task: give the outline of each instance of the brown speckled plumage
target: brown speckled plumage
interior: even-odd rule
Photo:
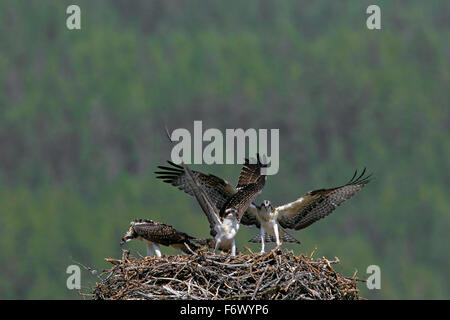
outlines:
[[[198,247],[190,241],[194,239],[194,238],[185,233],[177,231],[176,229],[169,225],[156,221],[144,219],[136,219],[130,223],[130,228],[128,232],[131,236],[130,238],[142,238],[142,240],[146,240],[158,244],[175,247],[184,251],[186,250],[184,243],[188,244],[193,250]]]
[[[370,175],[365,177],[364,178],[365,168],[359,177],[355,179],[357,172],[356,172],[351,180],[346,184],[335,188],[314,190],[309,192],[302,197],[292,203],[291,209],[280,213],[278,220],[281,226],[286,228],[298,230],[305,228],[317,221],[327,216],[336,209],[335,208],[350,198],[358,192],[369,182]]]
[[[267,166],[260,161],[259,153],[255,161],[251,161],[246,158],[241,170],[236,187],[233,187],[228,181],[211,174],[206,174],[194,170],[190,170],[196,182],[203,190],[217,210],[219,210],[221,216],[223,216],[226,209],[232,207],[229,205],[239,205],[241,209],[238,217],[242,217],[244,212],[250,204],[259,194],[264,186],[266,175],[261,178],[261,168]],[[157,178],[174,186],[192,196],[194,196],[194,192],[188,182],[188,178],[185,169],[181,166],[168,161],[170,167],[166,166],[157,166],[161,170],[155,172]],[[239,195],[236,195],[237,192],[245,188]],[[246,208],[242,211],[242,207]]]

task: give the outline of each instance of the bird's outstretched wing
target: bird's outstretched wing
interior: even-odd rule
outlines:
[[[231,185],[228,181],[211,174],[207,174],[197,171],[190,170],[197,183],[204,191],[214,206],[219,211],[223,208],[225,203],[237,192],[237,189],[241,189],[250,184],[257,185],[258,179],[261,175],[261,168],[268,166],[260,161],[259,153],[257,157],[256,161],[250,161],[246,159],[240,174],[236,188]],[[157,166],[161,170],[154,173],[157,174],[157,178],[163,180],[163,182],[168,183],[174,186],[192,196],[194,196],[192,189],[187,181],[187,174],[185,168],[170,161],[167,161],[170,166]],[[237,199],[242,199],[243,194],[248,194],[250,187],[247,187],[247,191],[239,196]]]
[[[252,178],[256,181],[248,184],[241,184],[238,189],[238,191],[229,198],[222,207],[219,214],[221,217],[225,216],[226,209],[230,208],[234,208],[238,210],[238,216],[240,221],[249,207],[256,198],[262,191],[264,187],[266,179],[266,176],[261,174],[261,169],[262,165],[258,160],[258,170],[254,170],[260,173],[257,178]]]
[[[207,195],[216,208],[220,209],[229,197],[235,193],[236,193],[236,189],[225,180],[211,174],[205,174],[201,172],[190,170],[192,175]],[[170,167],[164,166],[157,166],[162,171],[156,171],[157,178],[163,180],[163,182],[168,183],[174,186],[192,196],[194,196],[194,193],[188,181],[187,173],[183,166],[178,165],[170,161],[167,161]]]
[[[364,169],[362,173],[356,178],[357,174],[357,170],[350,181],[344,185],[335,188],[314,190],[309,192],[295,201],[278,207],[275,209],[279,212],[278,221],[282,227],[292,229],[299,230],[307,227],[313,223],[327,216],[338,206],[350,198],[359,191],[370,181],[369,179],[371,175],[364,176],[366,169]]]
[[[210,225],[210,234],[214,237],[217,233],[217,226],[221,224],[219,213],[216,207],[209,197],[202,185],[198,182],[197,178],[191,170],[186,166],[188,165],[183,164],[184,170],[186,173],[186,182],[193,195],[197,200],[203,211],[206,215]]]
[[[250,161],[246,158],[241,171],[236,188],[237,192],[230,197],[220,209],[220,217],[224,216],[226,209],[233,207],[238,210],[240,222],[246,225],[255,225],[259,227],[259,222],[256,217],[257,213],[257,209],[253,202],[262,191],[264,187],[266,179],[266,175],[263,174],[262,169],[268,166],[266,164],[261,162],[259,154],[257,154],[257,158]]]
[[[266,167],[268,166],[260,161],[260,157],[258,153],[255,161],[253,158],[252,161],[246,158],[242,168],[240,174],[236,188],[238,190],[249,184],[256,183],[261,175],[261,169]]]

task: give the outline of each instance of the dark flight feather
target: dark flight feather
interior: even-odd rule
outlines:
[[[356,171],[351,180],[344,185],[335,188],[314,190],[309,192],[297,200],[289,204],[285,205],[287,210],[280,212],[278,219],[280,225],[285,228],[299,230],[307,227],[313,223],[327,216],[334,211],[336,207],[340,205],[361,190],[370,180],[371,175],[364,176],[366,170],[364,170],[356,179],[357,173]]]

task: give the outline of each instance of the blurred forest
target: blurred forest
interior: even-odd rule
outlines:
[[[196,1],[97,0],[93,1],[4,1],[0,2],[0,246],[0,299],[81,299],[79,292],[66,288],[66,268],[77,261],[100,271],[110,266],[103,258],[122,256],[119,241],[133,218],[148,218],[163,221],[198,238],[209,236],[207,221],[194,199],[155,178],[154,171],[169,158],[171,149],[163,127],[193,129],[193,120],[203,120],[203,128],[280,128],[280,169],[278,175],[270,176],[258,203],[267,198],[277,205],[290,201],[312,189],[337,186],[349,180],[355,169],[367,168],[375,177],[369,185],[325,219],[294,235],[303,243],[285,246],[297,253],[310,253],[317,247],[315,255],[341,259],[338,271],[365,279],[367,265],[381,266],[381,290],[368,290],[362,282],[360,294],[371,299],[450,299],[450,187],[450,1],[294,1]],[[216,174],[236,184],[240,165],[194,165],[194,169]],[[66,29],[66,7],[75,3],[81,7],[81,30]],[[371,3],[381,6],[382,30],[368,30],[366,9]],[[242,226],[237,238],[238,247],[259,250],[259,245],[246,242],[259,231]],[[82,291],[87,291],[98,279],[82,268]],[[145,245],[138,241],[125,245],[134,255],[145,254]],[[171,254],[173,250],[163,247],[164,253]]]

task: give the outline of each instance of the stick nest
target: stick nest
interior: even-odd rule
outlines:
[[[198,300],[221,299],[268,299],[293,300],[304,299],[308,300],[323,299],[360,299],[358,291],[357,282],[362,280],[342,276],[333,269],[331,264],[339,263],[338,257],[331,261],[324,258],[317,259],[301,254],[297,256],[290,251],[284,250],[277,250],[265,255],[240,253],[234,257],[227,254],[213,254],[209,252],[202,252],[189,255],[172,255],[159,258],[148,257],[141,259],[129,256],[129,252],[125,251],[121,260],[111,259],[105,259],[113,264],[111,269],[103,271],[101,281],[97,283],[93,293],[94,299],[193,299]]]

